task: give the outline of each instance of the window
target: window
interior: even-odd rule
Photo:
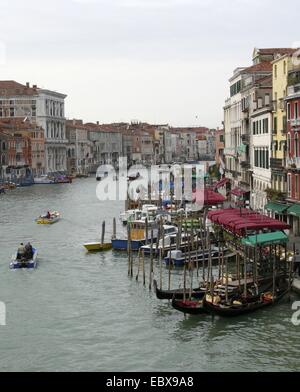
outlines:
[[[285,76],[286,73],[286,61],[284,61],[283,66],[283,72]]]
[[[291,118],[291,106],[289,102],[287,105],[287,119],[290,120]]]
[[[275,65],[274,68],[274,76],[276,80],[277,78],[277,65]]]
[[[287,183],[288,187],[288,193],[290,197],[291,195],[291,175],[288,175],[287,181],[288,179]]]
[[[294,118],[297,119],[298,119],[298,103],[297,101],[294,105]]]
[[[274,132],[277,133],[277,117],[274,117]]]
[[[299,194],[299,177],[297,174],[295,177],[295,192],[298,197]]]
[[[299,140],[298,133],[296,133],[295,136],[294,142],[294,146],[295,156],[296,158],[299,157]]]

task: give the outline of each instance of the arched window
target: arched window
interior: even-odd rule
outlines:
[[[299,157],[299,140],[298,131],[295,135],[294,144],[294,151],[295,151],[294,155],[295,157]]]
[[[290,132],[287,137],[287,152],[290,156],[291,152],[291,137]]]

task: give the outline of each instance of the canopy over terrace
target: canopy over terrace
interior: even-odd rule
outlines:
[[[197,189],[195,193],[193,193],[193,202],[198,203],[196,204],[201,204],[204,206],[215,206],[224,203],[226,199],[225,198],[224,196],[218,193],[213,191],[210,189]]]
[[[209,211],[208,215],[208,219],[214,223],[221,226],[226,230],[231,232],[236,235],[243,236],[245,235],[247,231],[253,231],[258,232],[261,230],[266,230],[273,231],[289,229],[291,227],[285,223],[269,217],[247,209],[219,209],[221,210]]]
[[[266,245],[287,244],[288,242],[288,236],[282,232],[280,231],[276,231],[276,232],[261,234],[247,237],[242,240],[242,244],[245,245],[253,247],[258,246],[256,245],[262,246]]]

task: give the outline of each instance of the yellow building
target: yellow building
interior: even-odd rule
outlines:
[[[273,69],[273,125],[272,129],[273,133],[272,142],[272,156],[271,160],[272,178],[272,188],[277,191],[282,192],[286,192],[287,188],[286,173],[284,169],[285,165],[285,156],[287,135],[285,102],[284,99],[287,94],[288,76],[288,72],[292,65],[292,58],[291,54],[286,54],[282,56],[278,56],[272,63]]]

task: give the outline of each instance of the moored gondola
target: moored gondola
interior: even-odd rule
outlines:
[[[271,292],[265,292],[258,296],[252,296],[245,298],[236,299],[228,304],[223,301],[217,303],[209,297],[205,296],[203,300],[203,305],[206,310],[211,313],[224,317],[233,317],[254,312],[255,311],[275,304],[281,300],[288,292],[289,290],[285,288],[277,291],[274,297]]]
[[[164,290],[159,289],[157,285],[157,281],[155,279],[153,282],[155,292],[158,299],[163,300],[170,300],[175,299],[182,300],[184,297],[184,289]],[[200,287],[192,290],[192,297],[200,299],[204,297],[206,290],[206,288],[200,288]],[[185,293],[188,293],[187,289]]]
[[[189,299],[185,300],[181,300],[173,299],[172,302],[172,307],[177,310],[186,314],[196,315],[208,313],[208,310],[204,307],[203,303],[203,299],[201,300],[197,299],[193,299],[189,300]]]

